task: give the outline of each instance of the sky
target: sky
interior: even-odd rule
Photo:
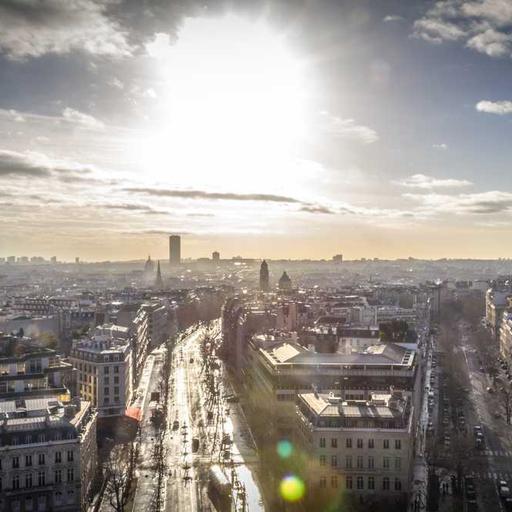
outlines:
[[[353,0],[182,1],[178,0],[1,0],[0,5],[0,255],[55,256],[62,260],[120,260],[168,257],[167,234],[182,234],[182,256],[196,258],[220,251],[222,257],[325,258],[341,253],[346,257],[488,258],[509,257],[512,247],[512,3],[508,0],[391,1]]]

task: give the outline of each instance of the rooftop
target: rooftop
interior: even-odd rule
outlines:
[[[377,365],[389,365],[409,367],[413,365],[415,357],[415,351],[392,343],[373,345],[369,347],[364,352],[346,354],[338,353],[320,353],[307,349],[296,343],[287,342],[283,342],[275,345],[271,348],[266,349],[262,348],[260,350],[267,359],[274,365],[286,364],[309,365],[313,366],[324,365],[364,365],[368,366]]]

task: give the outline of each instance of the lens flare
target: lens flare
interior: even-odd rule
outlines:
[[[296,502],[302,499],[305,493],[305,485],[303,481],[298,477],[294,475],[289,475],[282,479],[280,486],[280,494],[282,498],[286,501],[291,502]]]
[[[287,440],[282,440],[277,443],[277,452],[280,458],[285,459],[291,456],[293,452],[293,446],[291,442]]]

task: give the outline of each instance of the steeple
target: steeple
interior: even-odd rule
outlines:
[[[158,289],[162,289],[163,287],[163,282],[161,274],[160,262],[158,259],[157,266],[157,272],[156,276],[155,287]]]

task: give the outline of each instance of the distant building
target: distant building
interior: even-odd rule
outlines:
[[[15,263],[16,261],[16,257],[14,256],[8,256],[6,261],[8,262],[6,263]]]
[[[343,261],[343,255],[341,254],[337,254],[332,257],[332,261],[338,263],[342,263]]]
[[[145,263],[144,268],[144,272],[146,275],[150,275],[152,276],[154,272],[154,263],[151,259],[151,257],[152,256],[148,255],[148,258]]]
[[[75,257],[75,263],[78,264],[80,263],[80,258],[79,257]]]
[[[171,235],[169,238],[169,261],[171,265],[177,265],[181,264],[181,237],[176,235]]]
[[[264,291],[268,291],[269,289],[269,274],[268,265],[267,263],[264,259],[260,267],[260,275],[259,280],[260,290]]]
[[[218,262],[220,259],[220,253],[218,251],[214,251],[212,254],[212,259],[214,262]]]
[[[279,280],[278,285],[279,289],[283,291],[288,291],[292,289],[292,282],[286,271],[285,270]]]
[[[161,290],[163,287],[163,282],[162,278],[160,265],[160,261],[158,261],[157,266],[157,271],[155,283],[155,288],[159,290]]]
[[[56,264],[57,262],[57,258],[56,256],[52,256],[50,260],[50,261],[52,264]]]

